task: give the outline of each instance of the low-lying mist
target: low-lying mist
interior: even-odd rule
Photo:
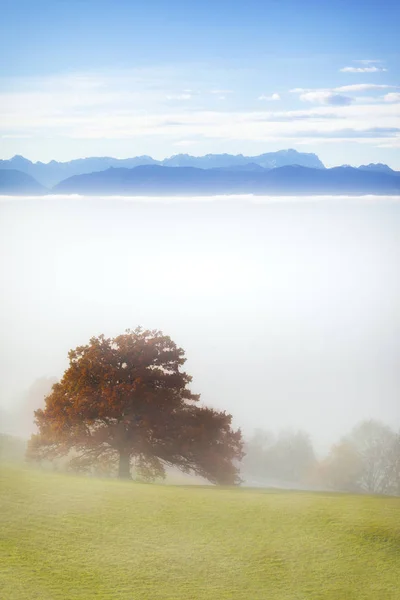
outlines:
[[[400,201],[395,198],[279,198],[157,199],[47,197],[41,198],[1,198],[0,207],[1,289],[0,310],[2,341],[0,348],[0,429],[26,436],[31,432],[33,407],[27,402],[29,388],[39,377],[60,378],[67,365],[67,352],[97,334],[116,335],[136,326],[162,330],[187,351],[186,370],[193,375],[192,389],[206,404],[233,413],[235,423],[249,436],[255,428],[277,431],[283,429],[309,431],[316,450],[323,453],[337,439],[362,419],[379,419],[395,429],[400,426],[399,390],[400,326]],[[28,411],[27,421],[21,418],[21,409]]]

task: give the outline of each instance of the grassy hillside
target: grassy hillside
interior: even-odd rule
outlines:
[[[300,492],[268,492],[257,490],[162,486],[127,483],[111,480],[91,479],[2,467],[0,474],[0,597],[5,600],[101,600],[215,600],[311,600],[399,600],[400,594],[400,499]]]

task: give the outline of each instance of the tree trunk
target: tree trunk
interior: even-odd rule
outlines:
[[[131,478],[130,467],[130,454],[123,451],[120,451],[118,477],[121,478],[125,479],[129,479]]]

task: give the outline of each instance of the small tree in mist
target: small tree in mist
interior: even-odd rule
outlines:
[[[309,434],[302,431],[292,432],[288,431],[280,433],[274,446],[272,454],[276,475],[285,480],[291,482],[306,482],[315,465],[316,461],[314,450]]]
[[[157,331],[144,331],[139,328],[114,338],[93,337],[88,344],[69,351],[69,366],[60,382],[55,384],[45,403],[45,408],[34,412],[39,433],[31,438],[28,448],[28,459],[52,459],[75,452],[70,461],[71,468],[84,471],[96,466],[116,464],[120,478],[129,478],[132,464],[143,479],[152,479],[165,475],[164,465],[175,466],[187,473],[193,472],[214,483],[234,484],[239,482],[237,463],[242,457],[242,442],[240,430],[231,430],[231,415],[198,405],[199,396],[192,393],[188,387],[192,377],[180,369],[186,360],[184,353],[170,338]]]
[[[400,436],[389,427],[375,420],[362,421],[347,435],[343,437],[341,441],[333,446],[328,456],[320,465],[320,476],[322,481],[330,487],[337,490],[387,494],[398,494],[400,490]]]
[[[245,446],[245,456],[243,460],[242,469],[243,474],[247,477],[253,477],[261,480],[271,476],[271,466],[269,458],[269,452],[275,442],[275,437],[273,433],[269,431],[265,431],[261,429],[257,429],[249,440],[246,441]]]
[[[391,428],[378,421],[372,420],[368,420],[357,425],[347,437],[347,441],[353,445],[361,462],[362,467],[359,479],[359,484],[362,490],[373,493],[391,493],[395,483],[393,480],[393,467],[394,449],[396,442],[396,435]]]
[[[395,437],[392,442],[389,453],[389,463],[388,476],[391,482],[390,487],[390,491],[394,494],[400,496],[400,432],[395,435]]]
[[[35,409],[44,408],[45,404],[45,397],[51,392],[53,384],[58,380],[54,377],[42,377],[35,380],[29,388],[25,391],[21,397],[20,406],[18,414],[18,428],[22,435],[27,438],[35,431],[34,418],[34,413]]]
[[[339,491],[357,492],[360,489],[359,482],[362,472],[362,462],[354,446],[348,441],[343,440],[338,443],[333,445],[327,457],[322,460],[318,468],[318,481],[326,487]]]
[[[305,483],[315,467],[316,459],[312,443],[308,434],[302,431],[282,431],[277,435],[260,429],[255,431],[254,435],[246,444],[246,454],[243,464],[243,473],[248,476],[265,480],[295,483]]]

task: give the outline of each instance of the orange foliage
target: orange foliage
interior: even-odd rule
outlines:
[[[188,387],[192,378],[181,369],[186,360],[183,351],[167,336],[158,331],[143,330],[139,328],[112,339],[101,336],[92,338],[88,344],[69,351],[69,366],[60,382],[54,385],[51,393],[46,399],[45,408],[34,411],[39,432],[30,439],[27,456],[32,459],[53,458],[73,452],[72,467],[86,471],[94,465],[114,460],[119,462],[119,477],[129,477],[132,463],[141,476],[148,479],[164,475],[164,465],[175,465],[185,472],[193,472],[215,483],[232,484],[239,482],[236,462],[242,458],[242,439],[240,430],[234,431],[231,427],[231,415],[198,405],[199,395],[193,394]]]

